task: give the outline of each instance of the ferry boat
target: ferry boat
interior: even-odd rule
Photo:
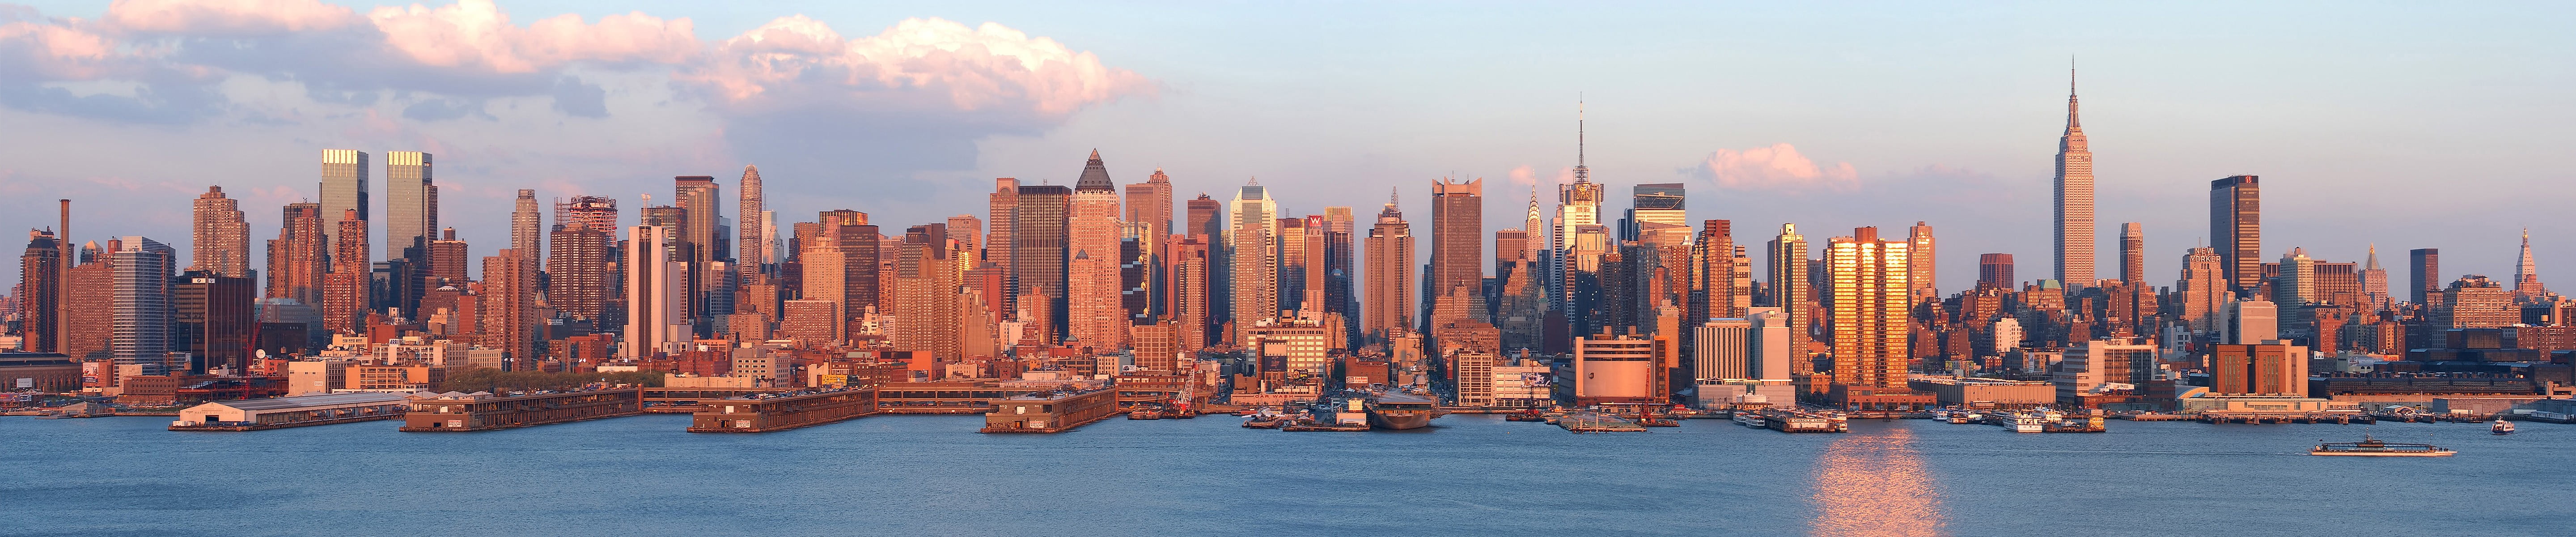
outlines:
[[[2044,432],[2047,421],[2044,414],[2032,413],[2011,413],[1993,416],[1995,423],[2017,433],[2035,433]]]
[[[1958,411],[1954,412],[1950,412],[1943,420],[1951,424],[1967,424],[1971,422],[1975,415],[1964,411]]]
[[[2328,456],[2386,456],[2409,457],[2446,457],[2456,455],[2456,451],[2427,444],[2395,443],[2378,440],[2365,434],[2365,440],[2358,442],[2334,443],[2322,443],[2309,450],[2309,455]]]
[[[1387,393],[1368,398],[1365,408],[1368,425],[1379,429],[1406,430],[1427,427],[1435,415],[1437,404],[1433,399],[1402,393]]]
[[[1767,428],[1768,424],[1763,415],[1756,412],[1743,411],[1733,412],[1733,421],[1740,425],[1755,428]]]
[[[2511,423],[2500,418],[2491,423],[2491,434],[2498,435],[2508,435],[2516,432],[2516,427]]]
[[[1951,410],[1944,408],[1931,410],[1932,419],[1938,421],[1949,421],[1953,414]]]

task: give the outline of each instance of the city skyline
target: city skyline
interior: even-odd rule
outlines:
[[[2368,69],[2249,71],[2256,63],[2311,55],[2258,39],[2207,70],[2228,76],[2237,91],[2213,92],[2152,77],[2182,62],[2215,60],[2211,49],[2187,47],[2142,54],[2151,38],[2113,38],[2058,45],[2044,62],[2028,34],[1958,43],[1960,49],[2010,48],[1988,59],[1929,62],[1992,76],[1931,86],[1860,86],[1821,95],[1828,108],[1778,98],[1810,82],[1716,85],[1719,99],[1674,96],[1672,84],[1697,76],[1630,74],[1469,95],[1455,105],[1416,112],[1382,108],[1425,97],[1329,91],[1310,99],[1350,99],[1292,121],[1269,117],[1268,95],[1243,90],[1244,75],[1184,61],[1196,56],[1106,35],[1099,16],[1047,10],[919,9],[920,21],[836,15],[830,6],[807,6],[812,19],[856,40],[891,24],[1048,46],[1118,79],[1133,76],[1151,89],[1069,101],[995,101],[1046,119],[973,135],[969,161],[893,171],[833,171],[728,143],[611,143],[610,151],[512,139],[514,129],[556,138],[656,124],[656,107],[627,105],[645,94],[633,80],[677,75],[589,67],[579,58],[527,58],[538,71],[613,80],[605,118],[571,114],[533,98],[483,97],[481,114],[449,119],[404,118],[427,97],[395,97],[396,83],[363,87],[374,106],[287,103],[312,107],[308,115],[262,123],[241,121],[244,110],[281,110],[237,96],[225,112],[147,127],[138,118],[16,101],[0,116],[56,135],[21,145],[42,156],[0,164],[0,181],[24,193],[8,209],[42,215],[44,200],[68,196],[89,219],[73,241],[114,234],[151,236],[188,251],[185,212],[133,210],[221,185],[242,202],[255,237],[280,225],[269,208],[312,197],[312,153],[327,148],[358,148],[382,163],[390,151],[440,153],[438,184],[448,222],[488,222],[508,216],[516,189],[534,187],[542,199],[592,195],[615,199],[662,191],[657,179],[684,174],[726,175],[731,166],[762,165],[781,214],[851,207],[890,222],[928,222],[972,210],[982,182],[998,176],[1070,186],[1062,155],[1100,147],[1115,178],[1168,169],[1175,197],[1224,193],[1251,176],[1269,177],[1285,215],[1375,202],[1353,183],[1398,184],[1444,176],[1493,181],[1498,194],[1558,183],[1576,164],[1567,104],[1586,94],[1593,180],[1610,187],[1681,181],[1695,198],[1686,222],[1720,217],[1752,230],[1789,222],[1826,230],[1925,221],[1944,230],[1940,290],[1966,289],[1974,252],[2014,253],[2029,263],[2047,263],[2047,135],[2059,130],[2054,81],[2067,53],[2082,56],[2099,184],[2097,222],[2144,222],[2147,274],[2177,274],[2179,254],[2198,242],[2195,183],[2241,173],[2269,178],[2264,259],[2301,246],[2322,260],[2359,260],[2368,244],[2451,249],[2445,274],[2511,275],[2517,229],[2540,228],[2534,247],[2544,276],[2552,253],[2576,241],[2550,233],[2535,198],[2490,193],[2539,188],[2556,172],[2501,168],[2504,154],[2537,154],[2552,138],[2438,128],[2441,140],[2321,117],[2323,103],[2380,102],[2389,123],[2478,121],[2499,111],[2447,110],[2439,120],[2400,101],[2446,92],[2520,104],[2516,114],[2560,114],[2564,105],[2504,96],[2539,90],[2567,74],[2548,68],[2505,71],[2493,59],[2452,64],[2434,82],[2375,80]],[[1471,148],[1449,133],[1404,143],[1357,131],[1260,151],[1280,134],[1204,135],[1205,123],[1174,119],[1220,102],[1238,103],[1291,134],[1371,116],[1403,134],[1437,124],[1491,133]],[[268,26],[220,27],[218,18],[121,16],[97,6],[45,5],[18,21],[76,29],[149,28],[161,35],[259,36]],[[2364,12],[2348,23],[2434,29],[2415,56],[2371,60],[2414,68],[2508,38],[2474,36],[2440,26],[2473,12],[2410,20]],[[2406,186],[2417,177],[2451,177],[2475,188],[2424,191],[2406,218],[2354,219],[2343,208],[2384,198],[2357,197]],[[777,15],[646,9],[647,17],[691,18],[694,44],[708,46]],[[432,5],[431,9],[495,9],[522,29],[567,10],[604,25],[597,6]],[[109,139],[176,159],[64,159],[95,150],[52,146],[62,140]],[[479,258],[510,244],[505,226],[455,226]],[[1847,60],[1837,76],[1908,79],[1924,67]],[[2302,148],[2373,136],[2362,148],[2414,143],[2414,149],[2325,155]],[[1525,27],[1552,8],[1525,6],[1476,19]],[[1617,48],[1546,38],[1514,47],[1559,46],[1573,57]],[[111,83],[115,75],[49,71],[28,81]],[[2034,18],[2093,21],[2104,14],[2069,8],[2028,12]],[[1773,76],[1816,72],[1776,60],[1742,62]],[[1506,202],[1484,204],[1488,220],[1517,221],[1522,207]],[[721,132],[701,118],[643,130]],[[2212,120],[2210,114],[2251,109],[2264,121]],[[474,74],[427,70],[422,77],[477,81]],[[1713,47],[1701,55],[1737,57],[1751,47]],[[2149,18],[2121,24],[2227,25]],[[1842,52],[1898,54],[1864,42]],[[2479,86],[2437,80],[2511,77]],[[860,170],[903,159],[857,158]],[[255,67],[229,64],[220,70],[238,78]],[[1007,87],[1035,88],[1026,77],[1001,79]],[[2304,143],[2248,143],[2254,134]],[[1966,136],[1929,137],[1936,124]],[[924,104],[919,108],[954,115],[953,105]],[[1683,12],[1678,19],[1707,21],[1713,14]],[[537,127],[533,116],[569,126]],[[2035,280],[2048,266],[2021,268]],[[1998,16],[1971,10],[1972,23]]]

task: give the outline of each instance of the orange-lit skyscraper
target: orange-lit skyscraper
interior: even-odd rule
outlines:
[[[228,277],[251,278],[249,257],[249,231],[242,211],[238,210],[237,201],[226,197],[220,186],[211,186],[194,201],[194,244],[192,248],[192,261],[187,270],[208,272]]]
[[[2079,121],[2077,100],[2071,71],[2066,123],[2056,161],[2055,199],[2057,279],[2070,288],[2096,285],[2096,241],[2094,181],[2093,164],[2087,139]]]
[[[325,243],[327,235],[324,230],[334,227],[325,223],[319,203],[303,202],[288,204],[282,210],[282,224],[278,238],[268,241],[267,284],[263,297],[293,299],[307,306],[319,307],[324,300],[324,282],[328,269]]]
[[[1120,242],[1121,232],[1118,193],[1096,149],[1086,162],[1073,192],[1068,220],[1067,294],[1066,327],[1069,336],[1087,346],[1097,349],[1115,349],[1123,347],[1128,336],[1127,323],[1121,307],[1120,270]]]
[[[1471,297],[1481,294],[1483,245],[1481,178],[1461,182],[1444,178],[1433,183],[1432,210],[1432,233],[1426,281],[1431,288],[1420,291],[1431,297],[1433,310],[1460,312],[1467,317],[1463,319],[1431,319],[1431,324],[1436,327],[1446,322],[1466,320],[1483,321],[1481,304],[1466,304],[1459,307],[1444,307],[1436,302],[1452,300],[1453,295]]]
[[[1906,390],[1909,332],[1909,291],[1910,244],[1905,241],[1880,240],[1875,227],[1857,228],[1852,236],[1831,238],[1826,256],[1831,284],[1828,328],[1832,339],[1833,372],[1835,383],[1854,387]]]

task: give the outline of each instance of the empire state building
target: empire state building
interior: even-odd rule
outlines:
[[[2091,286],[2096,283],[2094,176],[2092,159],[2086,137],[2080,125],[2074,82],[2070,70],[2070,92],[2067,107],[2067,122],[2056,159],[2055,204],[2057,279],[2067,287]]]

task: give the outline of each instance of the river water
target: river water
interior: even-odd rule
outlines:
[[[2247,425],[2112,422],[2103,434],[2015,434],[1993,426],[1910,421],[1857,421],[1851,433],[1790,435],[1703,419],[1645,433],[1569,434],[1554,426],[1467,415],[1441,417],[1434,428],[1405,432],[1297,433],[1239,428],[1239,418],[1103,422],[1058,435],[984,435],[975,416],[885,416],[768,434],[689,434],[686,416],[652,415],[479,433],[399,433],[391,421],[238,433],[181,433],[162,430],[170,418],[0,419],[0,535],[986,535],[1013,536],[1241,535],[1668,535],[2003,536],[2221,535],[2270,536],[2431,535],[2531,536],[2576,534],[2563,508],[2576,454],[2576,425],[2524,423],[2520,435],[2496,436],[2473,424]],[[2461,451],[2452,458],[2313,457],[2302,452],[2321,439],[2358,440],[2365,430],[2392,441],[2433,443]]]

